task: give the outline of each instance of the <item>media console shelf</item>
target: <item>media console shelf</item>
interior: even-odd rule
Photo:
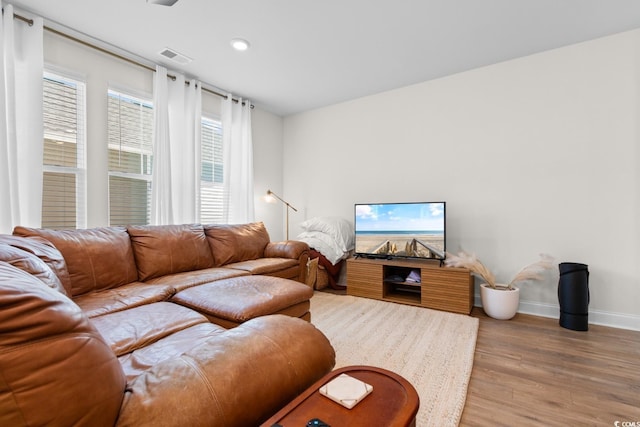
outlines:
[[[351,258],[347,259],[347,294],[362,297],[413,305],[458,313],[469,314],[473,306],[474,290],[474,283],[469,270],[462,268],[443,267],[437,262],[417,260]]]

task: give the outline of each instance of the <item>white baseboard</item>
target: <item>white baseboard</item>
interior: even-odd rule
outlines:
[[[589,310],[589,314],[588,318],[589,324],[592,324],[631,330],[640,331],[640,316],[620,313],[608,312],[596,310]],[[534,315],[544,317],[559,319],[560,309],[558,304],[548,304],[526,301],[520,301],[518,313]],[[482,307],[481,301],[479,295],[474,295],[474,305],[478,307]]]

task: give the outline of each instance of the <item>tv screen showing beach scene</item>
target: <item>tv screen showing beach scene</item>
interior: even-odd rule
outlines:
[[[445,202],[423,202],[415,203],[355,204],[355,253],[359,255],[381,257],[399,257],[444,259],[446,250],[445,243]]]

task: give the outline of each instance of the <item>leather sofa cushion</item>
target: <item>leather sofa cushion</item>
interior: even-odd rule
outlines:
[[[206,269],[172,274],[148,280],[146,283],[149,284],[171,286],[178,292],[187,288],[223,279],[251,274],[245,270],[219,267],[214,267]]]
[[[332,369],[335,363],[335,353],[326,337],[310,323],[299,319],[280,315],[257,318],[203,341],[197,346],[172,359],[157,364],[142,374],[129,384],[118,422],[118,426],[138,426],[143,419],[147,425],[159,425],[184,424],[184,420],[193,419],[193,412],[197,410],[198,425],[213,427],[246,426],[257,426]]]
[[[233,225],[221,224],[209,224],[204,226],[204,230],[211,249],[216,267],[222,266],[230,263],[255,259],[263,257],[265,248],[270,241],[270,237],[262,221],[254,223]]]
[[[229,268],[242,270],[257,275],[270,275],[277,272],[294,268],[297,274],[299,267],[299,262],[297,259],[279,258],[259,258],[261,259],[250,260],[227,264],[226,267]]]
[[[65,295],[67,294],[59,279],[51,269],[41,259],[30,253],[6,244],[0,242],[0,261],[4,261],[40,279],[44,284],[53,289]]]
[[[268,314],[269,315],[285,315],[290,317],[299,318],[311,323],[310,302],[309,300],[292,305]],[[226,314],[224,314],[220,317],[214,314],[215,315],[206,315],[209,321],[226,329],[231,329],[245,323],[245,320],[230,320]],[[262,315],[257,317],[263,317]]]
[[[167,336],[200,323],[208,322],[204,316],[190,309],[168,302],[158,302],[128,309],[126,310],[92,318],[91,321],[111,348],[115,355],[119,356],[147,346]]]
[[[144,226],[129,226],[128,231],[130,236],[137,265],[140,280],[144,281],[165,275],[213,267],[214,262],[202,226],[197,224],[185,224],[183,225]]]
[[[181,291],[172,297],[172,301],[198,311],[210,318],[219,318],[238,324],[254,318],[279,312],[287,308],[301,303],[308,302],[313,295],[313,290],[308,286],[288,279],[266,276],[241,276],[233,278],[220,280]]]
[[[2,306],[0,313],[0,407],[0,426],[25,425],[76,425],[113,426],[118,416],[126,384],[123,371],[116,357],[89,320],[69,298],[45,285],[41,281],[25,272],[6,263],[0,261],[0,299]]]
[[[74,298],[74,302],[79,306],[88,317],[94,317],[124,310],[143,305],[167,300],[175,293],[175,289],[171,286],[167,285],[152,285],[139,282],[133,282],[126,285],[111,289],[82,295]]]
[[[67,230],[58,230],[36,229],[19,226],[14,229],[14,234],[25,236],[40,236],[51,242],[63,255],[70,275],[72,291],[71,296],[76,296],[95,291],[113,288],[138,280],[138,276],[129,235],[124,227],[107,227],[87,229]]]
[[[132,352],[122,355],[118,359],[129,382],[134,380],[138,376],[156,365],[165,361],[178,358],[184,353],[204,342],[211,337],[216,336],[224,332],[226,329],[207,321],[176,332],[161,339],[147,346],[138,349]],[[159,404],[165,405],[168,402],[163,402]]]
[[[30,237],[26,237],[7,235],[0,235],[0,242],[4,243],[30,253],[36,256],[48,265],[51,270],[55,273],[65,290],[65,295],[72,295],[71,283],[65,260],[63,256],[57,248],[49,241],[41,237],[36,236]]]

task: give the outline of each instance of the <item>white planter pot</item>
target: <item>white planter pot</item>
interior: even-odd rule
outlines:
[[[507,320],[513,318],[517,312],[519,305],[519,288],[514,288],[511,290],[506,289],[506,286],[500,285],[495,289],[483,283],[480,288],[480,292],[483,309],[487,315],[493,318],[501,320]]]

